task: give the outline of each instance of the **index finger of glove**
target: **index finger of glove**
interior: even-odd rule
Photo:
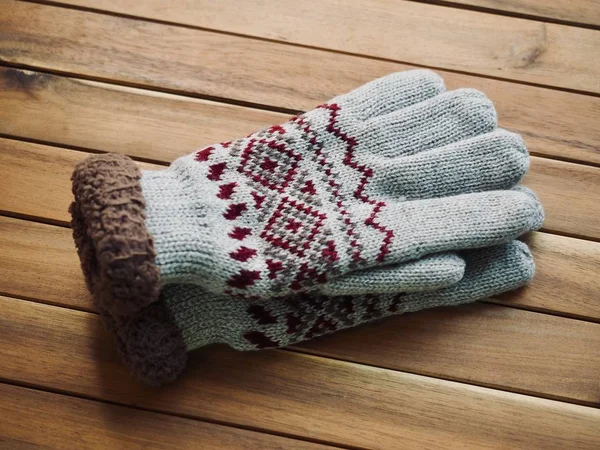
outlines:
[[[394,73],[369,82],[346,94],[337,97],[329,102],[337,104],[354,115],[356,120],[363,121],[375,117],[390,113],[399,109],[416,104],[433,97],[445,91],[443,79],[433,72],[428,70],[413,70]]]

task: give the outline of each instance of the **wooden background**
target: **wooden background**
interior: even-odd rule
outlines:
[[[271,449],[377,448],[382,449],[455,448],[600,449],[600,0],[542,0],[350,1],[67,0],[51,2],[0,1],[0,449],[50,448]],[[432,67],[444,77],[449,88],[472,87],[483,90],[497,105],[501,125],[523,134],[533,156],[526,184],[538,191],[548,215],[543,229],[528,237],[539,267],[534,284],[517,292],[474,305],[403,316],[287,349],[248,354],[219,349],[196,352],[184,377],[168,387],[153,390],[136,383],[120,364],[111,342],[90,305],[67,224],[71,172],[75,163],[91,153],[111,151],[129,154],[146,167],[162,166],[200,146],[230,139],[285,120],[290,113],[304,110],[381,75],[415,67]]]

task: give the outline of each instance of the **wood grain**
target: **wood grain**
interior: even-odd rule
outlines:
[[[331,447],[266,434],[243,430],[130,408],[4,384],[0,384],[0,446],[4,449],[64,449],[69,448],[92,449],[154,449],[158,450],[195,449],[270,449],[324,450]]]
[[[120,365],[96,316],[81,312],[0,297],[0,323],[4,336],[0,343],[0,377],[37,386],[190,417],[208,419],[351,446],[374,448],[543,448],[547,449],[596,448],[600,437],[600,410],[398,372],[281,351],[242,353],[218,349],[193,354],[186,374],[178,382],[159,390],[147,388],[132,380]]]
[[[600,324],[571,320],[494,305],[476,305],[463,308],[453,308],[393,318],[376,325],[359,329],[312,343],[305,347],[337,358],[354,360],[372,365],[428,374],[521,392],[532,392],[554,398],[562,398],[588,403],[600,402],[600,381],[596,375],[600,367],[600,357],[595,350],[600,344]],[[5,218],[1,218],[0,229],[13,238],[4,247],[0,267],[10,269],[0,281],[1,291],[11,295],[41,300],[47,303],[93,311],[83,284],[68,230],[64,230],[64,241],[59,254],[71,261],[72,271],[55,270],[53,259],[46,259],[44,230],[57,230],[52,226]],[[546,287],[536,281],[528,289],[533,293],[526,296],[518,292],[504,298],[506,304],[516,305],[523,296],[540,309],[550,309],[554,302],[573,311],[581,303],[600,318],[598,277],[591,279],[589,297],[561,297],[564,290],[550,291],[560,282],[551,278]],[[600,244],[596,244],[596,259],[580,259],[591,274],[600,259]],[[549,361],[561,359],[561,364],[540,380],[539,373]],[[24,252],[19,237],[24,234],[40,243],[38,248],[30,247]],[[41,288],[27,283],[37,273],[33,270],[43,273]],[[541,266],[542,279],[555,275],[554,268]],[[577,278],[577,273],[570,272],[562,276]],[[535,358],[523,357],[535,353]]]
[[[70,223],[69,205],[72,201],[71,184],[70,178],[76,163],[91,155],[88,153],[3,138],[0,138],[0,192],[7,192],[0,197],[0,212],[10,213],[41,218],[64,226]],[[163,169],[166,167],[148,163],[138,163],[142,169]]]
[[[47,302],[79,309],[91,309],[91,299],[84,282],[72,237],[69,229],[40,224],[32,222],[0,217],[0,293]]]
[[[532,157],[529,170],[522,183],[534,190],[539,197],[545,211],[545,218],[543,229],[550,231],[600,240],[600,188],[600,168],[540,158]]]
[[[212,96],[296,110],[306,110],[375,78],[396,71],[410,69],[411,66],[178,27],[26,3],[2,1],[4,9],[0,19],[0,60],[58,71],[78,73],[85,76],[195,95]],[[17,110],[2,123],[3,132],[60,142],[60,128],[45,119],[44,111],[50,110],[67,135],[76,137],[81,146],[86,144],[85,133],[95,126],[94,137],[106,129],[104,140],[109,141],[114,134],[124,142],[130,142],[150,128],[157,128],[148,136],[167,135],[172,122],[176,122],[168,139],[179,143],[184,121],[188,122],[191,130],[199,124],[195,143],[201,143],[209,128],[216,127],[215,136],[238,134],[235,125],[229,134],[220,118],[226,114],[243,128],[258,129],[263,122],[280,122],[276,117],[250,110],[225,109],[197,103],[190,105],[180,99],[104,85],[67,82],[60,83],[53,77],[27,72],[5,72],[0,77],[2,99]],[[495,102],[502,126],[519,131],[526,136],[529,147],[534,153],[600,164],[600,127],[600,98],[586,96],[471,76],[440,72],[449,88],[470,87],[482,90]],[[118,105],[131,120],[138,112],[137,129],[128,121],[115,125],[116,120],[105,119],[100,122],[90,122],[95,100],[105,97],[97,103],[98,112],[119,113]],[[143,106],[164,104],[155,114]],[[69,125],[74,108],[82,117]],[[143,139],[136,144],[142,154],[147,146]],[[238,62],[244,56],[243,72]],[[133,138],[123,137],[129,129]],[[215,142],[212,133],[206,143]],[[180,112],[171,111],[175,104]],[[4,115],[12,110],[2,108]]]
[[[38,217],[60,224],[67,224],[69,220],[68,207],[71,200],[70,187],[70,176],[76,162],[84,158],[86,153],[49,146],[0,138],[0,163],[4,174],[0,179],[0,191],[7,191],[6,195],[0,197],[0,211]],[[533,157],[531,167],[523,183],[535,190],[544,206],[546,215],[543,229],[581,237],[586,237],[600,240],[600,222],[596,219],[600,213],[600,168]],[[169,151],[164,154],[159,148],[149,154],[153,160],[168,161]],[[160,166],[142,163],[142,168],[155,169]],[[116,151],[127,153],[127,148],[120,148]],[[570,180],[565,184],[564,179]]]
[[[598,275],[600,266],[600,244],[587,241],[543,233],[532,233],[524,238],[533,254],[536,267],[535,278],[531,285],[517,291],[496,297],[493,301],[507,305],[523,307],[535,310],[572,315],[576,317],[600,321],[600,279]]]
[[[496,387],[515,392],[544,394],[568,400],[584,401],[592,405],[600,405],[600,381],[597,376],[600,360],[596,350],[600,342],[600,325],[487,304],[475,304],[460,307],[436,309],[396,317],[374,324],[350,330],[301,344],[298,349],[314,354],[386,368],[457,380],[480,385]],[[552,361],[562,361],[558,365]]]
[[[600,2],[597,0],[556,0],[550,1],[528,0],[451,0],[449,3],[487,8],[494,10],[515,13],[583,24],[600,26]],[[427,2],[430,0],[423,0]]]
[[[193,353],[187,374],[174,385],[152,390],[135,382],[117,360],[114,347],[92,310],[67,224],[71,169],[85,152],[0,138],[0,213],[50,222],[46,224],[0,216],[0,380],[60,393],[52,393],[0,383],[0,448],[29,448],[328,448],[326,444],[355,448],[557,448],[597,448],[600,443],[600,409],[600,370],[600,287],[600,243],[573,238],[600,239],[600,151],[600,97],[562,91],[600,93],[600,31],[404,1],[370,0],[362,4],[337,0],[297,2],[158,2],[66,0],[62,3],[151,18],[155,21],[32,3],[0,0],[0,64],[37,68],[50,73],[0,67],[0,134],[88,151],[116,151],[161,165],[198,147],[242,135],[284,119],[291,110],[305,110],[376,77],[415,66],[390,60],[480,74],[472,75],[441,71],[449,88],[468,86],[483,90],[497,105],[501,125],[523,134],[533,154],[571,162],[534,158],[526,183],[538,191],[548,214],[545,229],[574,237],[535,233],[526,237],[539,267],[533,285],[485,303],[402,316],[300,345],[292,349],[243,354],[216,347]],[[570,21],[570,15],[598,24],[597,0],[534,2],[527,0],[449,0],[456,3]]]
[[[289,115],[163,93],[83,80],[72,79],[39,72],[0,67],[0,133],[77,147],[102,151],[118,151],[142,158],[170,161],[201,146],[230,139],[235,136],[244,136],[270,125],[288,120]]]
[[[600,89],[600,60],[597,56],[597,50],[600,46],[600,33],[592,30],[407,1],[389,0],[372,0],[357,2],[334,0],[311,0],[307,1],[281,0],[274,2],[224,0],[217,2],[206,0],[180,0],[166,4],[159,0],[140,2],[133,0],[72,0],[65,2],[92,8],[257,37],[440,68],[449,69],[598,93]]]

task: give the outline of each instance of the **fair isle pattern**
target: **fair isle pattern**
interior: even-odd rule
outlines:
[[[240,139],[210,146],[174,161],[166,171],[143,171],[140,182],[146,205],[146,228],[152,237],[162,284],[187,283],[201,286],[209,292],[251,299],[280,297],[305,292],[318,292],[329,295],[411,292],[449,287],[460,279],[465,266],[452,253],[458,249],[483,247],[503,243],[536,226],[542,216],[535,196],[526,192],[510,191],[528,169],[528,154],[521,137],[497,128],[494,106],[482,93],[467,89],[445,92],[440,78],[428,71],[411,71],[389,75],[371,82],[291,120]]]
[[[341,139],[347,144],[347,150],[345,154],[343,163],[362,173],[361,181],[353,195],[356,198],[366,203],[374,206],[373,210],[369,217],[364,222],[366,225],[371,226],[381,232],[385,236],[382,242],[381,248],[376,258],[378,262],[383,262],[391,244],[394,234],[392,230],[376,222],[376,216],[387,204],[382,201],[376,201],[368,197],[364,192],[367,184],[373,176],[373,169],[369,168],[365,165],[358,164],[355,160],[355,150],[358,144],[355,137],[349,136],[340,129],[337,125],[337,118],[340,110],[340,106],[335,104],[323,106],[331,111],[331,115],[328,126],[328,131],[334,134]],[[360,261],[360,252],[354,254],[354,259]]]
[[[333,299],[326,296],[311,296],[303,294],[297,298],[289,299],[288,311],[280,315],[277,310],[271,310],[263,304],[255,303],[249,305],[246,309],[246,314],[255,321],[256,328],[245,332],[243,338],[247,346],[243,350],[256,350],[286,346],[291,342],[299,342],[352,327],[359,323],[367,323],[381,318],[400,313],[399,309],[403,298],[406,294],[401,293],[393,295],[381,296],[376,295],[354,296],[346,296]],[[285,324],[285,331],[282,337],[273,334],[269,329],[280,321]]]
[[[386,202],[373,200],[365,192],[365,188],[373,174],[373,169],[357,161],[355,155],[358,141],[352,131],[344,132],[338,120],[342,109],[337,103],[323,105],[282,125],[277,125],[239,140],[211,146],[198,151],[193,159],[204,166],[206,179],[218,184],[217,197],[223,201],[221,216],[232,225],[226,234],[228,239],[239,241],[239,246],[228,254],[236,269],[227,280],[226,294],[249,298],[256,282],[263,279],[270,280],[273,292],[296,291],[306,290],[318,283],[326,283],[330,274],[335,275],[358,267],[366,261],[363,255],[366,246],[361,237],[363,228],[370,227],[378,231],[378,236],[369,235],[370,259],[383,263],[395,234],[377,221],[377,215],[386,206]],[[351,203],[358,201],[371,207],[364,218],[352,213]],[[259,255],[263,256],[262,268],[252,264]],[[250,236],[258,236],[261,242],[248,244]],[[345,176],[340,180],[342,164],[346,169]],[[341,157],[331,158],[333,150]]]

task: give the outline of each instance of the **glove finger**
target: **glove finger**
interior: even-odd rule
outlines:
[[[432,307],[456,305],[484,299],[509,291],[516,289],[530,282],[534,275],[535,267],[532,255],[526,244],[519,241],[512,241],[503,245],[467,251],[462,253],[466,263],[466,269],[464,277],[454,286],[434,292],[425,292],[409,294],[403,298],[403,312],[414,311]]]
[[[360,145],[368,147],[371,152],[380,156],[389,157],[414,154],[418,152],[442,146],[494,130],[497,125],[496,112],[490,100],[482,93],[473,89],[460,89],[439,95],[410,107],[404,108],[383,116],[376,117],[364,122],[358,138]]]
[[[418,103],[435,96],[445,91],[444,83],[441,77],[429,70],[413,70],[394,73],[372,81],[348,93],[335,98],[328,103],[337,104],[346,110],[350,110],[355,118],[360,121],[385,114]]]
[[[432,255],[413,261],[353,272],[329,282],[319,288],[318,292],[330,296],[395,293],[403,292],[429,291],[448,287],[454,285],[463,277],[465,269],[465,261],[456,254],[446,253],[447,254]]]
[[[383,207],[373,218],[371,205],[361,205],[361,211],[354,211],[354,217],[362,216],[369,226],[362,230],[363,242],[372,242],[363,249],[363,257],[368,261],[376,261],[391,264],[417,259],[429,254],[475,248],[482,248],[507,242],[529,231],[539,228],[543,221],[543,209],[535,194],[525,187],[512,190],[465,194],[449,197],[391,203]],[[390,238],[390,230],[394,235]]]
[[[411,200],[458,195],[464,193],[508,189],[514,187],[524,176],[529,166],[529,156],[523,140],[519,135],[503,130],[497,130],[492,132],[406,157],[401,157],[378,161],[373,171],[373,176],[366,189],[367,194],[376,197],[398,198]]]

